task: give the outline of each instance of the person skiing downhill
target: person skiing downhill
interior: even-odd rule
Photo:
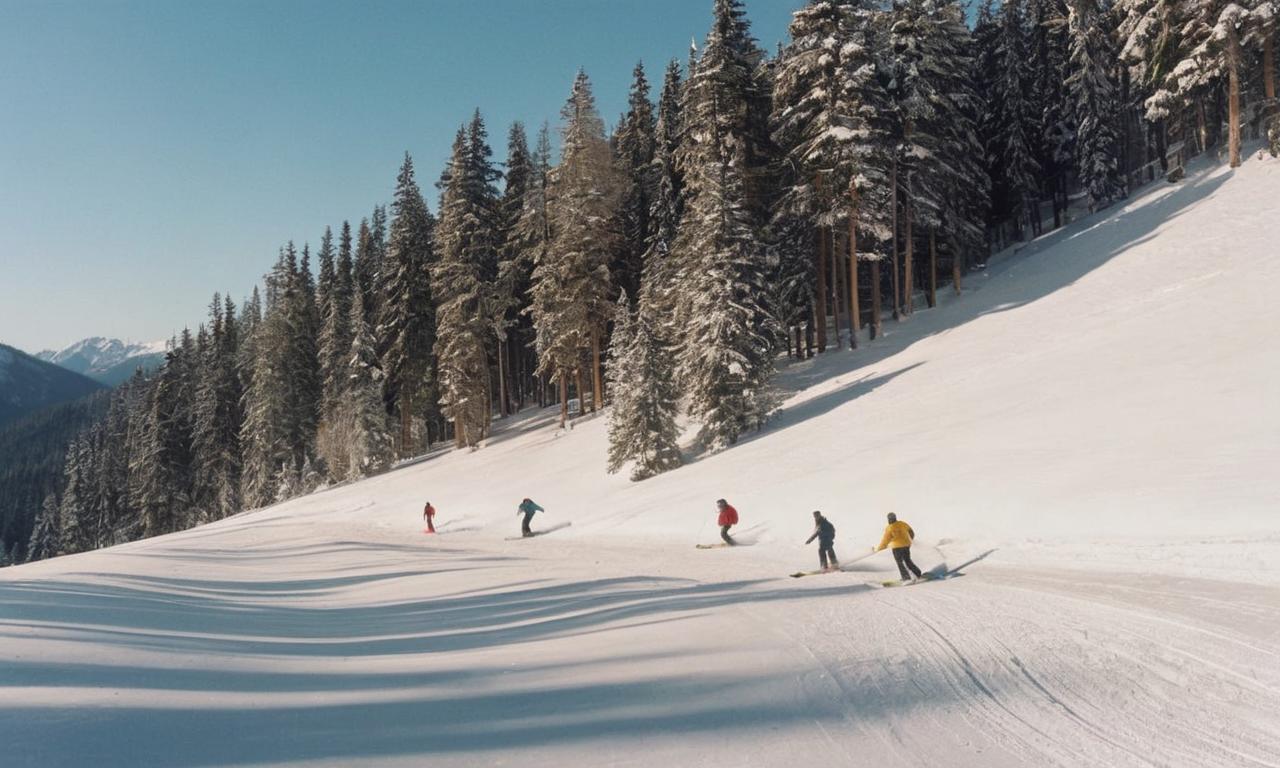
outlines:
[[[423,516],[426,526],[423,533],[436,533],[433,522],[436,511],[429,501],[424,504]]]
[[[898,520],[895,513],[888,513],[887,518],[888,523],[881,541],[875,551],[880,551],[887,547],[891,547],[902,581],[906,582],[909,578],[913,583],[922,577],[922,573],[910,558],[910,549],[914,536],[914,531],[907,523]]]
[[[726,499],[719,499],[716,503],[718,511],[718,518],[717,523],[720,527],[720,533],[721,537],[726,544],[733,547],[737,543],[729,534],[729,529],[733,526],[738,524],[738,514],[735,508],[727,503]]]
[[[819,542],[819,552],[820,566],[824,571],[840,569],[834,550],[835,527],[829,520],[824,517],[820,511],[814,511],[813,515],[815,523],[815,529],[812,535],[805,541],[806,546],[816,538]]]
[[[527,537],[534,535],[530,526],[535,512],[546,511],[527,497],[523,499],[518,508],[517,515],[523,515],[522,528],[522,536]]]

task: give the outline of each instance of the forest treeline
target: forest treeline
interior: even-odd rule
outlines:
[[[459,127],[430,208],[414,163],[406,153],[391,202],[355,223],[324,230],[316,248],[286,243],[260,288],[238,305],[215,293],[203,324],[173,340],[163,368],[119,387],[104,414],[70,443],[57,485],[26,518],[5,526],[7,559],[20,562],[165,533],[376,473],[441,441],[477,447],[498,420],[526,407],[560,404],[560,419],[610,406],[608,467],[640,479],[679,466],[682,412],[704,450],[722,449],[763,424],[775,406],[768,384],[779,356],[806,357],[875,340],[883,326],[960,287],[965,272],[1004,244],[1065,224],[1074,206],[1101,210],[1159,174],[1176,174],[1184,159],[1219,145],[1236,166],[1243,133],[1280,141],[1275,92],[1276,1],[1018,0],[981,7],[970,25],[964,4],[942,0],[813,0],[794,13],[787,42],[771,53],[757,44],[740,0],[714,0],[711,30],[685,63],[668,62],[655,96],[644,67],[636,65],[626,110],[609,129],[597,108],[590,78],[579,71],[561,112],[556,152],[548,125],[530,137],[520,122],[507,129],[503,161],[497,160],[480,110]]]

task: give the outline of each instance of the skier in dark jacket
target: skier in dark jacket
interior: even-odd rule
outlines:
[[[823,570],[834,570],[840,568],[834,550],[835,527],[829,520],[824,517],[820,511],[814,511],[815,530],[805,543],[807,545],[817,538],[819,542],[819,553],[820,565]]]
[[[518,508],[517,515],[523,514],[522,529],[522,536],[528,537],[533,535],[530,526],[535,512],[546,511],[530,499],[526,497],[522,501]]]

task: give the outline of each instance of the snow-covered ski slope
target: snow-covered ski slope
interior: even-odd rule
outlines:
[[[1280,766],[1280,349],[1273,337],[1280,324],[1280,161],[1251,157],[1239,171],[1200,167],[1181,185],[1155,184],[1123,206],[1073,224],[968,278],[965,295],[887,327],[885,338],[784,369],[786,408],[764,434],[640,485],[603,473],[605,421],[596,418],[562,434],[544,412],[517,419],[477,453],[445,453],[387,475],[172,536],[0,571],[0,764],[7,766],[377,765],[382,766],[1170,766],[1205,767]],[[918,530],[917,563],[956,576],[908,589],[882,589],[893,568],[885,552],[836,573],[795,580],[788,573],[816,567],[816,546],[801,547],[816,507],[838,526],[836,552],[849,562],[878,540],[885,511],[895,511]],[[724,495],[740,509],[742,548],[695,550],[716,540],[713,500]],[[519,529],[514,507],[526,495],[548,508],[534,528],[571,520],[573,526],[526,541],[504,541]],[[419,510],[427,499],[439,509],[440,536],[422,535]]]

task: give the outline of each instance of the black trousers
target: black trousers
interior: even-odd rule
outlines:
[[[729,536],[730,525],[722,525],[720,531],[721,538],[724,542],[730,545],[733,545],[737,543]]]
[[[838,567],[838,562],[834,553],[833,542],[825,542],[819,539],[819,554],[820,564],[823,569],[830,567]]]
[[[908,570],[918,578],[922,576],[921,572],[911,559],[910,554],[910,546],[891,549],[902,579],[906,580],[909,576]]]
[[[535,511],[529,511],[524,513],[522,525],[522,534],[527,536],[531,534],[531,529],[530,527]]]

